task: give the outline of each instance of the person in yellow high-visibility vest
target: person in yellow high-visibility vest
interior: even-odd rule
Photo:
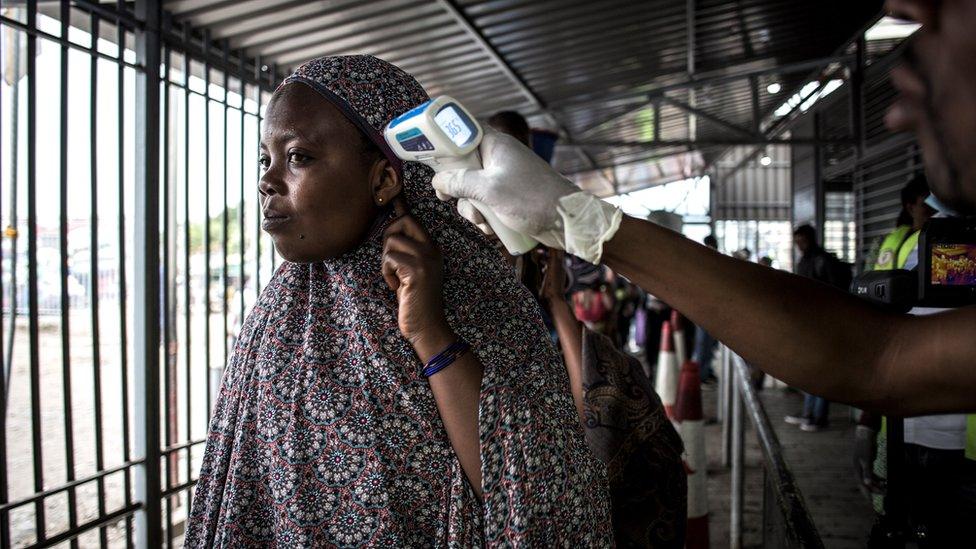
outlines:
[[[919,232],[935,211],[924,202],[929,193],[927,181],[923,174],[918,174],[907,184],[901,190],[900,195],[902,209],[896,221],[896,229],[887,235],[883,240],[879,248],[876,261],[872,270],[887,270],[903,268],[911,252],[917,244]]]
[[[900,190],[900,199],[902,208],[896,221],[896,228],[883,239],[878,251],[872,270],[882,270],[903,269],[916,246],[921,229],[935,211],[924,202],[930,193],[927,181],[923,174],[918,174]],[[887,450],[886,425],[882,416],[865,411],[861,414],[855,436],[855,467],[864,490],[872,494],[875,511],[883,515],[883,500],[881,485],[886,476]]]

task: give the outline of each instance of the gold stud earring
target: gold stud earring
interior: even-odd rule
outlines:
[[[383,199],[381,196],[379,199],[378,197],[378,201],[381,205],[383,203]]]

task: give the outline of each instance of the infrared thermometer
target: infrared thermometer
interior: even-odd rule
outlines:
[[[484,133],[474,118],[459,102],[447,96],[438,96],[393,119],[385,129],[385,139],[396,155],[403,160],[423,163],[436,171],[467,169],[482,169],[482,164],[478,149]],[[514,255],[521,255],[537,246],[537,241],[510,228],[502,223],[489,208],[476,201],[471,201],[488,223],[509,252]]]

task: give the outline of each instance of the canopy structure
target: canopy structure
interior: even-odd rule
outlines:
[[[879,16],[881,2],[762,0],[641,0],[381,0],[366,2],[355,0],[170,0],[163,5],[176,22],[187,22],[213,39],[275,68],[279,77],[307,59],[328,54],[369,53],[383,58],[413,73],[432,94],[450,93],[481,117],[502,110],[518,110],[535,126],[556,131],[561,135],[554,165],[594,193],[609,195],[704,173],[715,159],[733,145],[774,143],[775,110],[812,78],[820,78],[825,68],[842,69],[852,56],[844,49],[854,34]]]

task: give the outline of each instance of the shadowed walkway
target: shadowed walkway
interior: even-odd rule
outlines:
[[[785,452],[785,459],[795,477],[826,548],[864,548],[874,517],[870,503],[859,491],[853,474],[852,453],[854,423],[851,419],[851,408],[845,405],[832,404],[830,410],[830,428],[817,433],[807,433],[783,422],[784,415],[798,412],[802,406],[802,396],[796,393],[767,388],[761,394],[767,413]],[[709,499],[711,546],[715,548],[728,547],[730,470],[721,466],[721,424],[713,423],[706,426],[706,440],[709,462],[708,495]],[[762,547],[762,457],[754,432],[746,419],[745,461],[746,465],[743,528],[743,547]],[[705,390],[703,397],[706,417],[715,418],[716,388],[710,387]]]

